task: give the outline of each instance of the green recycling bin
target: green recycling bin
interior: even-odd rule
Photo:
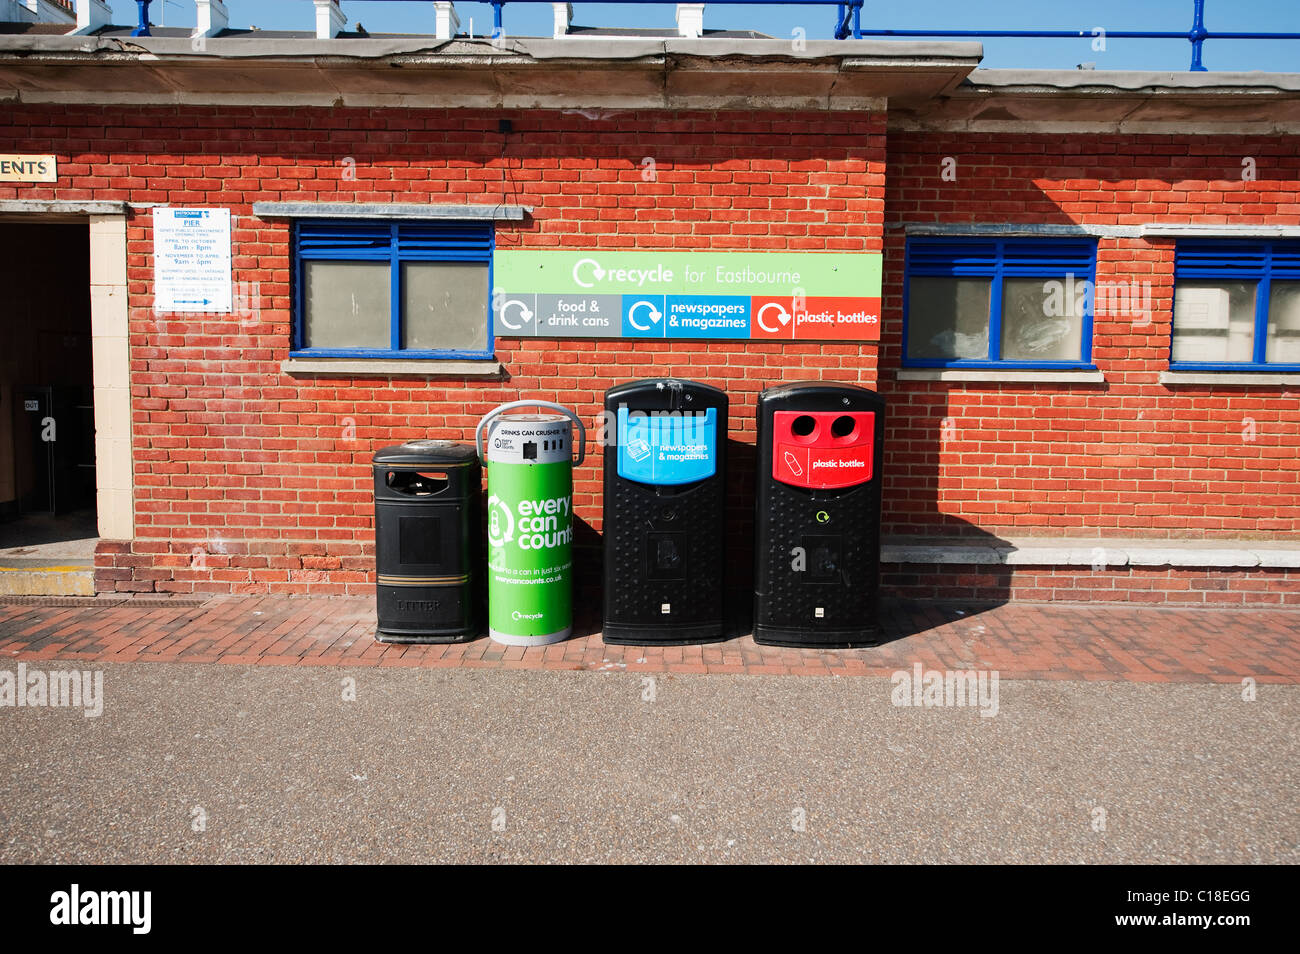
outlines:
[[[572,632],[572,604],[573,468],[585,459],[585,429],[575,413],[561,405],[539,401],[515,401],[498,406],[483,417],[476,428],[476,447],[488,474],[488,614],[490,638],[505,645],[540,646],[568,639]],[[548,408],[559,414],[509,414],[517,408]],[[572,459],[574,423],[579,434],[577,461]]]

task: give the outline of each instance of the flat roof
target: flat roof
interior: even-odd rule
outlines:
[[[230,30],[196,43],[186,28],[155,29],[154,37],[131,37],[127,27],[108,27],[91,36],[32,30],[0,33],[0,99],[47,102],[438,106],[443,107],[569,108],[888,109],[893,123],[947,126],[1003,124],[1218,124],[1289,129],[1300,122],[1300,73],[979,69],[983,45],[965,41],[872,39],[810,40],[795,49],[790,40],[767,38],[744,31],[713,31],[700,38],[681,38],[668,31],[584,28],[565,38],[456,38],[351,32],[325,41],[305,32]]]

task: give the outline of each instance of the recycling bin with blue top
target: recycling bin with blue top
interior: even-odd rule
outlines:
[[[609,643],[639,645],[702,643],[724,639],[723,580],[725,537],[725,454],[728,413],[728,397],[719,389],[697,382],[662,378],[629,382],[610,389],[605,396],[604,501],[604,594],[603,637]]]

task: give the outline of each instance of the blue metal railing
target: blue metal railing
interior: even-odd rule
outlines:
[[[703,0],[710,4],[751,5],[782,5],[801,6],[813,4],[824,5],[835,5],[837,9],[836,25],[834,33],[836,39],[845,39],[851,36],[861,39],[860,15],[865,0]],[[500,35],[503,30],[503,9],[507,2],[550,2],[550,0],[483,0],[493,7],[493,35]],[[131,36],[150,36],[149,10],[152,0],[136,0],[138,8],[138,23]],[[665,0],[611,0],[618,4],[665,4]],[[367,2],[367,0],[347,0],[347,2]],[[432,0],[418,0],[418,2],[432,2]]]
[[[1206,30],[1204,18],[1205,0],[1193,0],[1193,22],[1189,31],[1145,31],[1105,30],[1105,38],[1168,39],[1184,39],[1192,44],[1190,71],[1206,71],[1203,61],[1203,43],[1210,39],[1260,40],[1300,40],[1300,32],[1231,32]],[[1097,31],[1016,30],[868,30],[858,31],[861,36],[984,38],[1012,37],[1019,38],[1088,38],[1103,35]]]
[[[835,39],[874,37],[1016,38],[1093,38],[1104,34],[1091,30],[990,30],[862,29],[861,16],[865,0],[704,0],[713,5],[836,5]],[[1105,38],[1134,39],[1180,39],[1190,41],[1192,48],[1190,71],[1204,71],[1203,48],[1205,41],[1212,39],[1239,40],[1300,40],[1300,32],[1251,32],[1210,31],[1205,26],[1205,0],[1193,0],[1193,23],[1188,31],[1104,30]],[[503,10],[507,3],[549,2],[549,0],[483,0],[493,7],[493,36],[503,34]],[[149,36],[149,0],[136,0],[139,10],[139,25],[132,31],[132,36]],[[666,0],[606,0],[618,4],[664,4]],[[374,0],[345,0],[350,3],[369,2]],[[431,0],[410,0],[410,2],[431,2]]]
[[[785,6],[836,5],[837,13],[834,35],[836,39],[845,39],[851,36],[861,39],[860,16],[865,0],[701,0],[712,5],[772,5]],[[493,11],[493,35],[499,35],[503,30],[503,8],[509,2],[550,2],[550,0],[480,0],[491,4]],[[630,4],[637,5],[657,4],[666,6],[666,0],[607,0],[618,5]],[[375,0],[347,0],[347,2],[375,2]]]

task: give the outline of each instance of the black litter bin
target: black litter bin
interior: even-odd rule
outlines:
[[[671,379],[649,379],[618,385],[605,394],[606,421],[617,423],[617,441],[606,443],[604,462],[604,592],[603,637],[606,642],[638,645],[709,642],[724,639],[723,588],[725,517],[725,454],[729,400],[721,390],[696,382]]]
[[[870,645],[879,640],[878,610],[881,490],[884,402],[877,393],[852,385],[805,381],[763,390],[757,401],[758,472],[756,486],[755,642],[769,645],[836,648]]]
[[[419,440],[381,449],[374,456],[378,639],[384,642],[458,642],[474,638],[479,632],[480,465],[473,446],[438,440]]]

